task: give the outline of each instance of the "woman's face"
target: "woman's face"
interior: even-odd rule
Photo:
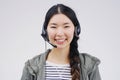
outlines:
[[[48,24],[47,29],[48,36],[50,43],[51,43],[57,46],[57,48],[64,48],[69,47],[74,35],[74,25],[70,19],[66,16],[63,14],[57,14],[53,16],[50,20]]]

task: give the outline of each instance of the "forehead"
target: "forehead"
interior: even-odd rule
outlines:
[[[72,22],[66,15],[62,14],[56,14],[52,17],[51,18],[49,22],[49,24],[53,23],[57,23],[57,24],[61,23],[65,24],[63,23],[67,23],[72,24]]]

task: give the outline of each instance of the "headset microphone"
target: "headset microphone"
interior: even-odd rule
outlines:
[[[57,46],[51,43],[50,42],[48,38],[47,31],[43,29],[45,28],[43,27],[41,36],[43,37],[45,41],[46,41],[50,44],[55,48],[57,48]]]
[[[55,48],[57,48],[57,46],[53,44],[48,41],[49,45],[50,44]]]

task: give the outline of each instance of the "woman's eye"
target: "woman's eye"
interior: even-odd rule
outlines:
[[[66,26],[63,28],[69,28],[71,26]]]
[[[55,26],[51,26],[51,28],[57,28]]]

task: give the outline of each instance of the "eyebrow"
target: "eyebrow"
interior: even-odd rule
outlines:
[[[62,25],[65,25],[69,24],[71,23],[67,22]]]
[[[55,23],[50,23],[50,25],[58,25]],[[62,25],[65,25],[69,24],[71,23],[67,22]]]
[[[50,23],[50,25],[58,25],[55,23]]]

